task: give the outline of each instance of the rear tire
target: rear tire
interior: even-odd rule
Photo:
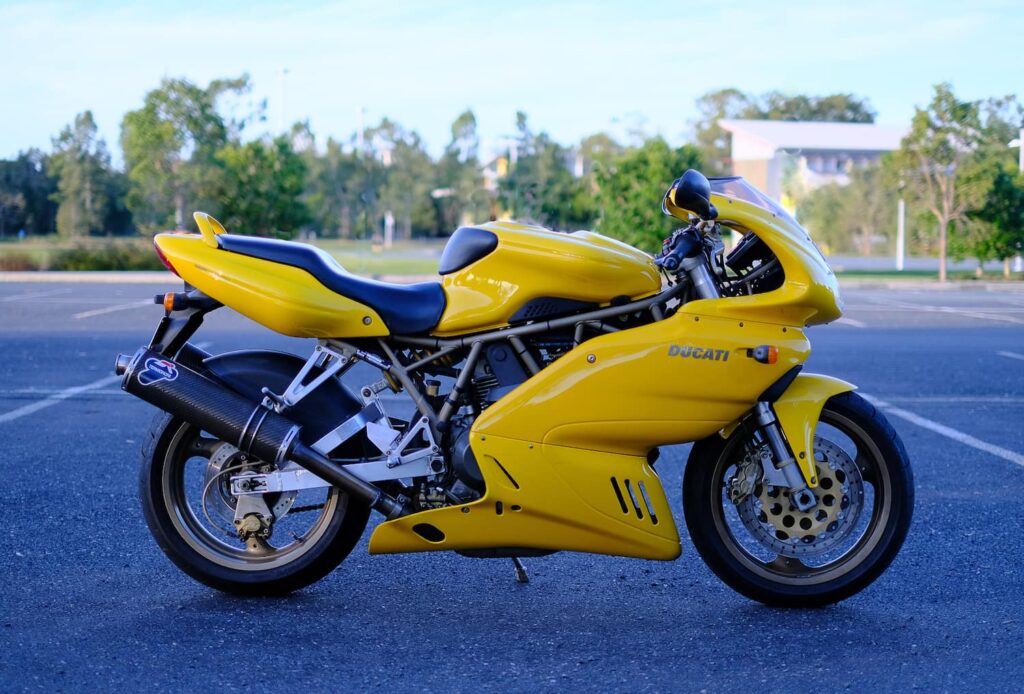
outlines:
[[[283,547],[257,548],[259,554],[247,555],[246,550],[217,535],[210,526],[211,517],[206,506],[196,506],[195,501],[186,499],[185,469],[190,460],[204,457],[198,450],[216,447],[219,443],[202,436],[198,428],[162,412],[153,422],[143,445],[139,487],[143,510],[149,528],[161,549],[179,568],[196,580],[215,589],[238,595],[253,596],[282,595],[309,585],[332,571],[351,551],[361,537],[369,518],[369,508],[336,489],[323,492],[323,507],[309,532]]]
[[[816,607],[832,604],[851,596],[868,586],[889,566],[903,544],[911,522],[914,492],[911,468],[902,441],[881,412],[854,392],[832,397],[824,406],[819,425],[819,437],[823,428],[841,433],[832,436],[855,443],[856,454],[847,452],[844,469],[862,477],[857,491],[836,492],[847,506],[839,506],[847,516],[864,516],[859,536],[850,520],[848,548],[830,546],[816,555],[815,543],[829,536],[825,531],[803,543],[793,538],[801,532],[793,524],[793,516],[775,502],[787,503],[784,497],[768,499],[773,508],[760,505],[757,493],[780,494],[770,486],[749,496],[754,510],[738,523],[740,505],[729,501],[726,489],[728,473],[744,455],[743,439],[748,436],[740,426],[728,441],[716,435],[694,444],[686,467],[683,486],[684,512],[690,535],[700,555],[715,574],[736,591],[763,604],[784,607]],[[869,491],[871,504],[853,511],[857,498],[866,498]],[[793,537],[771,523],[785,519]],[[818,465],[832,465],[836,471],[835,462],[823,460]],[[842,518],[827,527],[842,527]],[[837,478],[846,483],[848,472],[844,472]],[[805,562],[818,559],[818,565],[805,566]],[[817,495],[823,500],[827,492],[817,489]],[[750,528],[765,530],[756,535]]]

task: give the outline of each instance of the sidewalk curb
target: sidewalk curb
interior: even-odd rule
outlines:
[[[158,284],[170,282],[180,283],[180,279],[168,271],[2,271],[0,275],[0,282],[51,283],[150,284]]]
[[[988,292],[997,291],[1024,292],[1024,282],[1018,281],[994,282],[963,280],[954,280],[941,283],[936,280],[887,280],[847,278],[839,277],[840,288],[859,289],[892,289],[937,291],[941,292],[950,291],[984,291]]]
[[[68,283],[91,284],[181,284],[181,279],[168,271],[0,271],[0,283]],[[379,275],[368,277],[378,281],[402,284],[439,280],[437,275]]]

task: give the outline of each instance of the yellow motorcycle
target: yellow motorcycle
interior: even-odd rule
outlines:
[[[727,584],[752,599],[778,606],[816,606],[843,600],[873,582],[893,560],[909,529],[913,503],[912,474],[903,444],[883,415],[839,379],[801,372],[810,351],[806,327],[836,320],[842,309],[836,278],[810,237],[784,210],[739,177],[710,179],[691,169],[673,183],[663,199],[664,212],[684,222],[655,257],[593,232],[558,233],[525,223],[495,222],[455,230],[442,253],[438,281],[399,286],[351,276],[326,253],[308,245],[229,234],[213,217],[195,214],[201,234],[163,233],[154,239],[160,257],[185,283],[185,290],[157,297],[167,311],[148,346],[116,360],[123,389],[161,409],[144,445],[140,488],[146,520],[160,547],[184,572],[207,585],[236,594],[282,594],[310,584],[334,569],[356,545],[373,509],[384,516],[368,540],[371,554],[454,550],[473,557],[512,557],[519,580],[529,580],[520,559],[564,550],[666,560],[678,558],[682,543],[657,471],[658,446],[693,442],[683,483],[683,507],[691,539],[708,565]],[[225,305],[280,334],[317,340],[308,359],[274,351],[248,350],[211,355],[189,342],[207,313]],[[730,253],[724,254],[723,229],[742,235]],[[413,416],[398,417],[398,399],[405,397]]]

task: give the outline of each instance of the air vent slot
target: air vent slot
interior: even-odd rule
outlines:
[[[412,529],[416,534],[428,541],[434,543],[439,543],[445,541],[445,535],[439,528],[427,523],[419,523],[421,524],[414,525]]]
[[[644,515],[630,480],[626,479],[625,482],[625,487],[633,506],[638,519],[643,519]]]
[[[657,525],[658,521],[657,517],[654,511],[653,505],[650,500],[646,487],[643,481],[639,481],[638,486],[644,503],[648,511],[652,524]]]
[[[625,479],[621,483],[613,476],[610,481],[621,511],[627,516],[634,512],[638,519],[644,520],[644,510],[645,508],[652,524],[657,525],[659,522],[645,485],[642,481],[637,482],[635,488],[631,480]],[[627,503],[627,496],[630,502]],[[623,494],[623,486],[625,490]]]
[[[623,496],[618,483],[615,477],[611,477],[611,483],[617,499],[623,513],[628,514],[629,512]]]
[[[491,457],[491,459],[508,479],[513,486],[516,490],[520,489],[520,485],[518,483],[503,465],[495,458]]]

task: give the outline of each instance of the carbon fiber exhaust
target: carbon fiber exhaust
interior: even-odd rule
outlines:
[[[240,450],[261,460],[279,465],[290,459],[333,485],[362,500],[390,519],[406,514],[404,507],[374,485],[363,480],[300,441],[301,427],[283,415],[252,401],[149,348],[142,348],[129,361],[126,355],[118,355],[114,371],[124,375],[121,389],[159,408],[199,427],[222,440],[233,444]]]

